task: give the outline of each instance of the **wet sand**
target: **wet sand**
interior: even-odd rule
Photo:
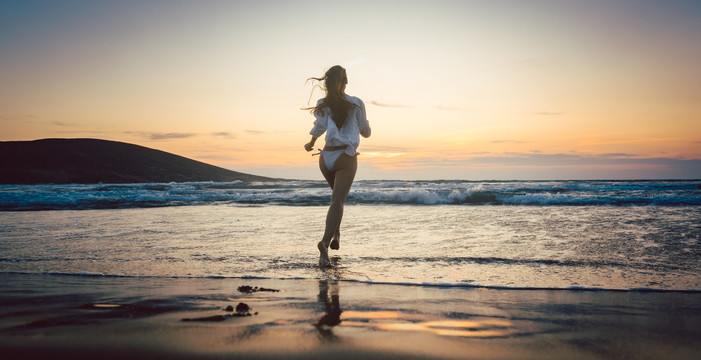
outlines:
[[[507,359],[622,359],[693,359],[701,352],[701,293],[544,290],[508,290],[370,284],[327,280],[201,279],[138,278],[1,273],[0,278],[0,349],[5,359],[71,358],[82,359],[210,358],[215,359],[241,358],[292,359],[298,358]]]

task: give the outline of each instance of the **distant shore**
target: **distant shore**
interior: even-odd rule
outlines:
[[[70,184],[180,182],[207,181],[225,182],[236,181],[275,181],[276,179],[233,171],[162,151],[133,144],[97,139],[42,139],[33,141],[0,141],[0,166],[3,170],[0,174],[0,184]]]
[[[468,289],[363,284],[325,280],[307,280],[136,278],[0,273],[3,290],[0,297],[0,348],[8,358],[36,359],[50,357],[86,359],[207,358],[264,358],[268,359],[323,358],[419,358],[540,359],[544,358],[577,359],[622,358],[659,359],[693,359],[701,350],[701,294],[665,293]]]

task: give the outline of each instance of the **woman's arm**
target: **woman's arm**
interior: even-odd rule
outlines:
[[[304,145],[306,151],[312,151],[315,141],[327,130],[328,120],[324,110],[317,110],[313,112],[315,119],[313,127],[310,132],[311,138],[310,142]],[[321,99],[317,102],[320,103]]]
[[[358,125],[360,132],[361,135],[366,138],[370,137],[371,133],[371,129],[366,114],[365,106],[362,100],[358,99],[360,103],[361,117],[358,118]]]

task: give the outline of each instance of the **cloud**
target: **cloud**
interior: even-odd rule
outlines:
[[[150,133],[149,136],[151,140],[157,140],[178,139],[188,138],[198,135],[194,133]]]
[[[636,158],[637,156],[633,154],[625,153],[605,153],[598,156],[601,156],[603,158]]]
[[[447,153],[425,154],[415,157],[410,153],[405,156],[390,159],[377,157],[368,159],[375,167],[384,171],[398,171],[403,173],[444,174],[493,174],[484,176],[505,176],[522,179],[569,179],[619,179],[623,178],[652,179],[701,179],[701,159],[682,159],[662,157],[648,158],[626,153],[589,154],[583,153],[548,153],[530,152],[528,153],[488,153],[484,154],[472,153]]]
[[[570,153],[545,153],[537,152],[525,153],[510,152],[506,153],[485,156],[468,156],[454,159],[454,163],[473,164],[497,164],[505,166],[567,166],[590,165],[640,164],[654,164],[675,162],[680,160],[665,158],[639,158],[631,154],[618,153],[598,154]]]
[[[370,104],[381,107],[392,108],[417,108],[414,106],[402,105],[396,104],[392,104],[382,103],[375,101],[370,101]]]
[[[128,134],[140,136],[146,138],[150,140],[162,140],[177,139],[181,139],[193,137],[198,135],[195,133],[171,133],[149,132],[125,132]]]
[[[364,151],[371,152],[408,152],[413,151],[410,149],[405,147],[385,146],[372,146],[370,147],[362,147],[363,152]]]
[[[93,135],[97,135],[112,134],[112,133],[107,131],[101,130],[63,130],[59,131],[55,131],[55,133],[60,134],[81,134],[81,136],[85,136],[87,134]]]
[[[253,135],[262,135],[267,133],[265,131],[255,130],[243,130],[247,133]]]
[[[402,152],[368,152],[364,151],[361,153],[363,157],[370,158],[392,158],[405,155],[408,153]]]
[[[127,131],[126,134],[134,135],[151,140],[160,140],[183,139],[201,136],[226,137],[227,138],[236,138],[236,134],[227,131],[206,133],[207,134],[195,133],[178,133],[174,132],[168,133],[156,132],[134,131]]]
[[[472,111],[469,109],[460,107],[439,105],[435,106],[420,106],[397,104],[392,104],[379,102],[374,100],[369,102],[371,104],[379,107],[392,108],[408,108],[412,109],[419,108],[424,108],[436,110],[447,111]]]
[[[256,130],[252,130],[248,129],[250,130],[244,130],[247,134],[254,135],[259,135],[274,134],[278,134],[291,133],[291,131],[270,131]]]
[[[236,134],[235,134],[228,132],[214,132],[209,134],[212,136],[219,137],[232,138],[236,138]]]

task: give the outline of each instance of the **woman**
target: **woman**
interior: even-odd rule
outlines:
[[[358,98],[344,94],[347,81],[346,69],[337,65],[330,68],[322,78],[309,78],[323,83],[323,87],[327,95],[318,101],[316,106],[304,110],[310,110],[316,119],[310,133],[312,137],[310,142],[304,145],[306,151],[312,151],[317,138],[326,132],[325,147],[320,153],[319,166],[322,173],[332,190],[331,203],[327,214],[325,231],[321,241],[317,245],[320,252],[320,267],[324,268],[331,265],[328,255],[328,248],[339,250],[340,242],[339,227],[342,219],[344,203],[353,182],[357,167],[357,149],[359,145],[359,135],[368,138],[371,133],[363,102]]]

